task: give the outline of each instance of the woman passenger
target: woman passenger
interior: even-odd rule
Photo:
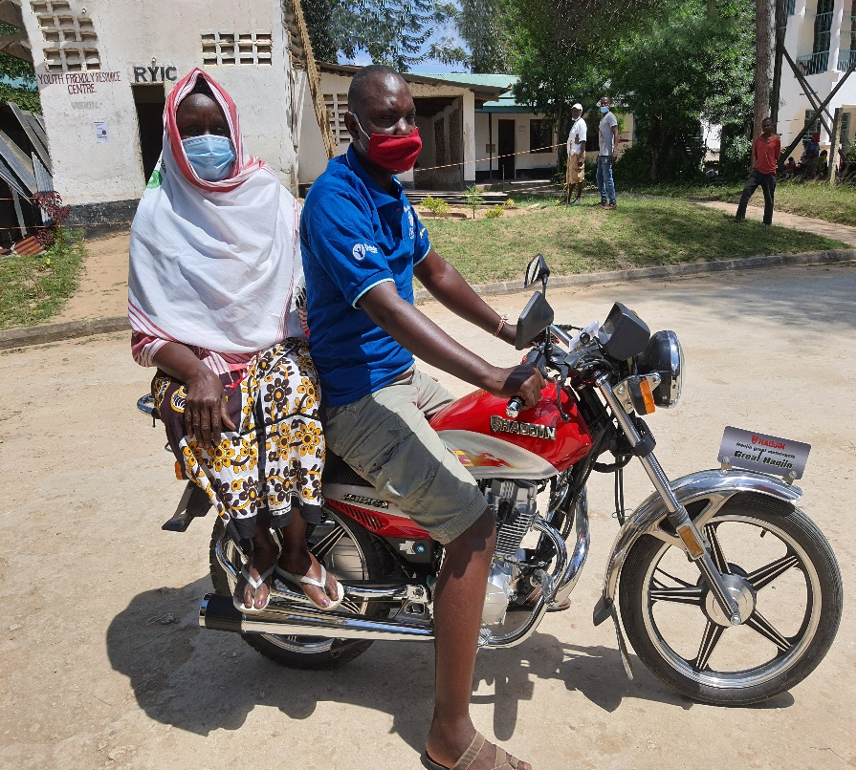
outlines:
[[[140,202],[131,230],[129,296],[133,356],[140,365],[157,367],[151,390],[171,448],[190,479],[205,490],[231,536],[247,558],[233,600],[242,612],[262,611],[269,602],[273,574],[296,583],[318,608],[333,609],[340,604],[344,591],[308,551],[306,526],[321,521],[321,483],[325,446],[319,416],[319,387],[297,311],[303,283],[298,234],[299,203],[280,183],[269,166],[245,152],[235,105],[226,91],[198,68],[175,85],[165,104],[163,154]],[[281,530],[283,546],[279,553],[269,528]]]

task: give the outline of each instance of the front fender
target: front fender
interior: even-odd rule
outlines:
[[[736,494],[748,492],[769,496],[793,505],[802,497],[802,490],[770,475],[739,469],[701,471],[679,478],[670,485],[678,501],[685,506],[698,501],[708,499],[708,505],[693,519],[699,529],[729,500]],[[661,496],[655,492],[645,499],[627,520],[617,536],[612,548],[605,576],[603,595],[595,610],[595,624],[600,623],[610,614],[622,568],[628,554],[638,539],[644,535],[651,535],[679,548],[684,548],[682,541],[673,533],[663,529],[661,525],[667,514],[667,510]]]

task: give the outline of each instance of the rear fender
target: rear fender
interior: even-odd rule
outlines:
[[[701,500],[707,500],[709,504],[693,519],[699,530],[735,495],[741,493],[756,493],[774,498],[793,506],[801,499],[802,491],[798,488],[770,475],[739,469],[702,471],[682,477],[671,483],[671,487],[678,501],[685,506]],[[662,526],[668,514],[664,502],[658,493],[652,493],[631,515],[618,534],[612,548],[605,576],[603,594],[595,610],[595,624],[609,617],[620,577],[621,570],[628,554],[638,539],[645,535],[651,535],[669,544],[683,549],[684,545],[677,535]]]

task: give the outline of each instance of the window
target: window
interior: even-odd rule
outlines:
[[[201,35],[203,63],[207,66],[242,65],[270,65],[272,54],[272,33],[260,32],[247,32],[205,31]]]
[[[813,53],[817,53],[828,52],[830,47],[834,0],[818,0],[817,7],[817,14],[815,18],[814,30]]]
[[[810,137],[811,134],[821,132],[821,122],[819,116],[813,123],[808,131],[806,135]],[[808,125],[812,115],[814,114],[814,110],[805,110],[804,119],[804,125]]]
[[[46,71],[51,72],[72,72],[97,71],[101,69],[99,50],[95,47],[99,41],[91,18],[77,16],[73,13],[67,0],[45,0],[41,2],[31,2],[31,7],[36,16],[44,40],[48,45],[43,51]]]
[[[851,140],[850,127],[850,122],[851,114],[848,112],[842,112],[840,115],[841,128],[840,129],[840,143],[845,144],[849,144]]]
[[[532,119],[530,122],[530,151],[534,153],[539,152],[552,152],[553,137],[552,126],[549,121],[541,119]]]
[[[347,111],[347,93],[340,93],[338,94],[323,94],[324,102],[327,112],[327,116],[334,141],[338,144],[349,144],[351,140],[350,135],[345,125],[344,116]]]

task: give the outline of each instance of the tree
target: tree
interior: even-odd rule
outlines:
[[[448,61],[458,61],[465,53],[445,36],[432,43],[436,32],[452,22],[459,11],[453,3],[445,3],[440,0],[408,0],[404,3],[397,0],[321,0],[331,6],[332,17],[319,14],[319,20],[313,19],[312,41],[324,39],[325,31],[318,29],[318,24],[327,24],[337,50],[341,50],[347,59],[353,60],[361,53],[366,53],[374,64],[384,64],[405,72],[416,64],[433,57]]]
[[[316,60],[335,63],[337,59],[338,45],[336,37],[335,22],[338,8],[340,4],[339,0],[311,0],[302,5],[304,18]]]
[[[755,65],[754,110],[754,127],[756,135],[761,133],[761,121],[770,114],[771,98],[775,60],[776,30],[776,0],[756,0],[755,41],[756,61]]]
[[[667,179],[698,171],[703,145],[700,128],[702,118],[731,126],[742,122],[748,106],[750,116],[753,66],[753,0],[675,0],[667,4],[636,0],[502,0],[514,31],[515,71],[521,76],[515,91],[518,101],[529,103],[555,121],[562,137],[568,132],[570,104],[578,100],[590,111],[599,95],[612,95],[615,108],[633,111],[636,121],[637,145],[621,164],[635,163],[638,171],[648,178]]]
[[[470,51],[456,60],[465,62],[472,73],[505,73],[511,71],[512,53],[511,33],[506,23],[507,17],[501,0],[460,0],[460,11],[456,14],[455,21],[460,36],[467,42]]]
[[[747,2],[720,2],[712,14],[709,0],[685,0],[672,6],[668,13],[653,15],[615,46],[613,87],[620,95],[621,102],[635,115],[637,139],[634,155],[647,161],[645,178],[655,182],[698,174],[704,149],[701,134],[701,120],[730,125],[742,122],[749,106],[753,61],[747,53],[752,51],[752,6]]]
[[[41,108],[35,76],[35,72],[32,63],[0,52],[0,103],[4,104],[12,102],[22,109],[41,113]],[[0,35],[19,34],[21,30],[16,27],[0,22]]]

